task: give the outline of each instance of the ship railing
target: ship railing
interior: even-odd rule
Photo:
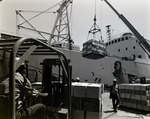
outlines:
[[[117,39],[121,37],[134,37],[134,35],[130,32],[123,32],[112,36],[110,41]],[[107,39],[106,41],[108,41]]]

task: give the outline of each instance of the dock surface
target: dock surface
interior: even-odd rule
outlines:
[[[113,109],[112,102],[110,98],[109,100],[109,94],[108,92],[104,92],[102,95],[103,104],[101,105],[103,106],[102,109],[103,107],[102,112],[102,119],[150,119],[150,112],[148,112],[140,110],[130,108],[124,107],[119,107],[117,112],[114,112]]]

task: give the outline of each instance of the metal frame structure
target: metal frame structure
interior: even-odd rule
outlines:
[[[36,29],[29,21],[34,18],[48,11],[50,8],[42,12],[28,20],[20,13],[24,11],[22,10],[16,10],[16,15],[21,17],[23,20],[23,22],[17,25],[18,29],[22,28],[28,30],[34,31],[38,33],[41,37],[47,41],[48,41],[49,45],[53,45],[63,43],[61,42],[66,42],[66,40],[68,44],[69,42],[69,49],[71,49],[71,45],[73,42],[70,35],[71,34],[70,31],[70,26],[68,12],[68,7],[72,2],[72,0],[62,0],[62,3],[61,1],[59,9],[55,12],[53,12],[57,14],[55,22],[53,27],[51,33],[44,32]],[[32,28],[27,28],[27,27],[22,25],[25,23],[26,23]],[[48,39],[43,35],[49,35],[49,38]]]
[[[9,79],[9,119],[15,119],[15,72],[18,67],[31,55],[53,55],[58,56],[62,64],[65,75],[68,80],[67,84],[68,92],[68,99],[71,100],[71,82],[69,74],[69,68],[68,61],[65,55],[60,51],[39,40],[38,39],[30,38],[20,38],[13,36],[12,37],[8,35],[8,36],[3,34],[2,36],[6,36],[3,38],[7,40],[0,40],[0,49],[5,50],[3,51],[8,51],[12,54],[10,54],[10,58]],[[68,111],[69,119],[71,119],[71,101],[69,101],[68,104]],[[19,61],[18,61],[15,66],[15,58],[17,55],[21,56]],[[10,38],[7,38],[8,37]]]

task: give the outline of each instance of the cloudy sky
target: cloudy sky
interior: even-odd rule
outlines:
[[[106,25],[111,25],[112,33],[114,35],[130,31],[126,26],[105,2],[101,0],[73,0],[73,2],[70,8],[71,9],[72,8],[70,23],[71,27],[71,35],[74,42],[80,46],[82,46],[82,44],[88,40],[88,32],[93,24],[94,13],[95,14],[96,12],[97,19],[97,24],[100,28],[102,33],[103,40],[107,39],[106,38]],[[60,0],[3,0],[0,4],[0,32],[15,34],[18,32],[21,34],[25,34],[29,32],[19,31],[16,28],[16,24],[22,20],[16,16],[15,10],[41,11],[43,11],[47,9],[56,4],[56,3],[62,1]],[[143,38],[150,39],[150,0],[108,0],[115,8],[119,13],[124,15],[130,22],[140,33],[140,34],[145,37]],[[40,30],[51,33],[52,28],[55,20],[54,13],[47,13],[38,17],[32,21],[31,21],[35,27],[39,30]],[[37,14],[38,13],[28,12],[24,12],[23,15],[28,19]],[[27,35],[31,35],[35,36],[33,34],[29,34]],[[95,5],[96,2],[96,6]],[[95,10],[96,7],[96,11]]]

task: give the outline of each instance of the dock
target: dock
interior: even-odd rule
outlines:
[[[102,119],[150,119],[150,112],[143,111],[135,109],[124,107],[119,107],[117,112],[114,112],[113,109],[112,103],[110,98],[109,100],[109,92],[104,92],[102,95],[102,102],[103,100],[102,107]]]

